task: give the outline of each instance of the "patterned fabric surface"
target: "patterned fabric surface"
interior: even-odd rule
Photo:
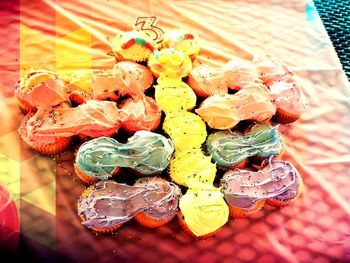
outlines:
[[[350,262],[350,257],[350,164],[350,103],[349,84],[336,53],[313,4],[302,0],[239,0],[233,1],[215,0],[211,1],[165,0],[133,1],[123,0],[73,1],[69,0],[51,1],[14,0],[10,1],[0,1],[0,55],[2,59],[0,66],[0,183],[7,188],[16,204],[20,221],[20,239],[18,252],[28,260],[32,258],[39,262],[159,262],[221,262]],[[77,144],[58,158],[43,157],[30,149],[19,137],[17,130],[23,117],[13,96],[13,84],[31,68],[54,70],[60,72],[83,68],[90,69],[112,68],[116,61],[108,54],[110,50],[110,41],[118,32],[130,30],[139,16],[158,16],[158,26],[164,30],[176,27],[183,27],[197,31],[202,41],[201,62],[218,68],[228,60],[237,58],[250,59],[259,54],[267,54],[281,58],[295,71],[300,79],[310,103],[308,110],[298,121],[290,125],[281,125],[280,129],[286,145],[286,152],[283,158],[293,163],[299,170],[305,180],[305,191],[301,199],[290,206],[280,209],[267,207],[247,219],[230,220],[214,237],[204,240],[195,240],[183,231],[176,220],[158,229],[147,229],[132,221],[121,228],[116,235],[95,235],[84,227],[77,215],[76,202],[84,187],[77,179],[73,169],[74,154]],[[15,217],[0,209],[0,228]],[[123,180],[130,175],[123,172],[116,180]]]

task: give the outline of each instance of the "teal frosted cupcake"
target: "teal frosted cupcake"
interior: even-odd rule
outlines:
[[[261,162],[271,156],[276,156],[282,153],[283,145],[282,140],[278,130],[278,126],[273,127],[266,124],[255,124],[248,132],[242,135],[241,133],[229,130],[216,132],[208,136],[206,143],[207,152],[211,154],[213,160],[218,166],[220,168],[225,170],[237,168],[243,168],[247,163],[249,158],[253,158],[253,162]]]
[[[159,134],[146,131],[139,131],[129,138],[126,144],[120,143],[112,138],[106,137],[102,137],[91,140],[82,144],[77,153],[75,167],[76,174],[85,184],[91,184],[97,181],[108,179],[117,173],[120,167],[129,168],[143,175],[152,175],[157,174],[166,169],[169,164],[174,148],[172,141]]]

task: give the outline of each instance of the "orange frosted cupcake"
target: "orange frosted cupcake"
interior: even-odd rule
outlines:
[[[143,178],[137,180],[134,186],[141,186],[146,187],[152,185],[157,185],[164,188],[170,190],[163,192],[169,195],[169,200],[160,205],[155,208],[151,208],[140,212],[135,216],[135,220],[140,224],[147,227],[152,228],[159,227],[166,224],[172,220],[175,216],[177,214],[178,200],[180,196],[181,192],[179,188],[174,184],[169,182],[164,179],[157,177],[149,177],[147,178]]]
[[[227,93],[227,87],[223,78],[223,74],[222,73],[202,64],[201,66],[197,67],[192,70],[188,76],[188,84],[193,90],[197,96],[205,98],[210,96],[216,93]]]
[[[134,133],[141,130],[154,131],[159,125],[161,121],[161,117],[162,111],[160,107],[153,98],[143,95],[142,94],[141,99],[137,100],[130,98],[122,105],[121,110],[125,115],[122,122],[122,128],[129,133]]]

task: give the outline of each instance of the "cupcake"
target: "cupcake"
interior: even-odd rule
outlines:
[[[223,94],[227,93],[227,86],[225,82],[224,75],[222,72],[213,69],[205,65],[200,65],[192,70],[188,76],[188,83],[198,97],[206,98],[212,95],[219,93],[223,93]]]
[[[172,48],[177,50],[183,53],[188,56],[189,56],[192,61],[197,57],[200,50],[199,39],[198,35],[196,33],[192,32],[182,29],[172,29],[174,30],[169,30],[164,33],[163,41],[162,42],[163,48]]]
[[[274,205],[273,201],[276,200],[276,206],[282,203],[277,202],[283,199],[284,204],[288,204],[297,198],[301,193],[300,182],[301,178],[297,170],[289,162],[283,161],[276,161],[270,158],[268,166],[261,170],[256,172],[245,170],[237,169],[226,172],[221,180],[222,192],[224,193],[224,197],[229,206],[231,217],[238,218],[242,218],[250,215],[256,212],[262,208],[265,202]]]
[[[284,76],[292,73],[284,63],[280,60],[276,58],[274,58],[270,56],[258,56],[253,59],[253,63],[258,72],[260,76],[261,81],[265,84],[272,81],[277,81]]]
[[[130,32],[124,32],[118,35],[113,39],[112,44],[112,49],[117,61],[127,60],[135,62],[141,62],[146,61],[154,50],[154,44],[150,38],[147,35],[137,31]]]
[[[267,56],[263,57],[259,57],[255,58],[254,62],[256,65],[257,69],[260,73],[260,78],[266,86],[268,86],[271,94],[271,98],[277,109],[276,114],[273,118],[274,121],[284,124],[292,123],[298,119],[307,107],[308,103],[294,73],[281,61],[275,58]]]
[[[168,182],[155,182],[151,179],[144,179],[148,182],[141,182],[137,185],[133,186],[118,183],[110,180],[98,182],[85,190],[79,199],[77,204],[78,212],[84,226],[98,233],[110,233],[115,231],[138,214],[143,213],[155,221],[159,224],[164,222],[177,213],[177,200],[180,195],[180,191],[176,185]],[[138,221],[148,226],[154,226],[149,222],[143,221],[141,216]]]
[[[308,103],[304,95],[300,86],[292,76],[285,76],[278,81],[268,82],[267,84],[270,90],[272,102],[273,102],[277,109],[275,114],[272,119],[273,121],[284,124],[292,123],[293,122],[300,118],[301,114],[306,110]]]
[[[94,138],[104,136],[112,136],[117,132],[121,125],[121,120],[124,116],[117,107],[114,102],[106,101],[97,101],[91,100],[74,108],[65,108],[61,107],[53,108],[46,108],[46,109],[36,113],[32,118],[40,118],[41,120],[40,126],[30,127],[30,132],[37,135],[44,136],[69,137],[74,135],[89,136],[90,138]]]
[[[179,223],[186,232],[196,238],[206,238],[213,235],[228,221],[229,213],[228,207],[224,200],[223,195],[218,188],[210,186],[203,189],[188,189],[185,195],[180,198],[179,205],[180,211],[178,214]]]
[[[15,96],[18,102],[19,107],[24,114],[26,114],[31,111],[36,111],[36,104],[40,105],[43,103],[46,105],[54,106],[58,104],[63,101],[68,101],[70,93],[66,85],[67,83],[55,73],[50,71],[44,70],[32,70],[21,79],[15,86]],[[42,96],[46,95],[49,91],[55,97],[49,97],[55,100],[51,101]],[[40,100],[43,100],[41,104]]]
[[[144,210],[135,215],[135,220],[140,224],[149,228],[156,228],[166,224],[174,218],[178,212],[178,201],[181,194],[180,188],[176,185],[161,178],[157,177],[150,177],[137,180],[134,186],[139,187],[148,187],[153,186],[162,187],[163,191],[154,193],[156,199],[158,195],[163,194],[164,198],[158,205]],[[149,200],[153,200],[152,196],[150,196]]]
[[[123,115],[122,120],[122,128],[129,133],[134,133],[141,130],[153,131],[157,129],[161,121],[161,116],[162,112],[161,109],[154,99],[151,98],[142,94],[139,100],[135,100],[130,98],[125,101],[121,107],[120,111],[121,111]]]
[[[112,70],[101,70],[95,71],[93,81],[94,85],[93,94],[93,99],[98,100],[110,100],[117,101],[120,96],[133,96],[131,97],[139,96],[145,92],[153,83],[153,76],[147,67],[134,62],[128,61],[121,61],[116,64]]]
[[[176,149],[184,150],[188,150],[196,148],[200,148],[205,141],[207,135],[206,130],[206,126],[199,116],[189,112],[181,112],[176,114],[170,114],[165,117],[163,124],[163,128],[164,132],[168,134],[173,141]]]
[[[190,58],[186,55],[181,52],[174,49],[163,49],[159,51],[155,50],[150,56],[148,62],[148,66],[154,75],[158,78],[164,79],[168,78],[173,79],[180,79],[188,75],[192,68],[192,64]]]
[[[214,181],[216,174],[216,165],[211,162],[211,157],[204,155],[201,149],[194,149],[188,150],[180,150],[176,151],[174,156],[170,163],[170,176],[172,180],[176,183],[180,185],[192,188],[199,188],[205,185],[212,185]]]
[[[126,144],[120,143],[113,138],[105,137],[97,138],[84,143],[80,147],[76,155],[75,169],[78,176],[85,183],[90,184],[100,180],[105,180],[109,179],[117,173],[120,167],[129,168],[143,175],[148,176],[158,174],[167,168],[174,150],[173,143],[162,135],[146,131],[138,131],[128,139]]]
[[[276,110],[275,106],[271,103],[271,96],[268,90],[264,85],[260,84],[261,85],[254,85],[246,87],[235,94],[216,94],[204,100],[201,104],[199,108],[195,110],[196,112],[211,128],[223,130],[233,128],[242,120],[264,121],[270,118],[275,114]]]
[[[33,117],[35,113],[29,112],[24,118],[19,129],[19,133],[22,139],[33,149],[37,152],[44,155],[48,156],[52,156],[57,155],[65,151],[71,144],[72,140],[71,136],[67,137],[51,136],[43,136],[31,135],[28,131],[28,126],[33,127],[41,125],[42,119]]]
[[[196,104],[196,96],[192,89],[185,83],[180,80],[181,79],[176,80],[172,79],[158,79],[158,85],[155,86],[155,98],[158,104],[166,114],[173,113],[188,111],[192,110]]]
[[[226,83],[228,88],[237,91],[242,89],[253,84],[262,84],[262,80],[260,79],[260,75],[255,65],[251,62],[247,61],[231,60],[224,65],[222,69]]]
[[[238,132],[233,132],[229,130],[224,131],[220,131],[209,135],[207,139],[205,144],[207,152],[211,155],[212,161],[216,164],[218,168],[224,170],[228,170],[236,168],[241,168],[245,167],[248,162],[249,155],[245,152],[244,147],[246,147],[246,151],[249,151],[249,146],[244,145],[244,140],[242,134]]]
[[[106,209],[101,212],[101,209],[98,210],[100,213],[96,213],[96,215],[92,215],[93,212],[97,211],[96,206],[98,201],[98,195],[99,196],[109,196],[108,193],[103,193],[101,185],[94,185],[87,188],[81,195],[78,200],[77,205],[78,214],[81,220],[83,225],[89,224],[86,226],[96,233],[106,234],[107,233],[112,233],[119,229],[122,225],[122,220],[119,221],[118,219],[107,221],[107,215],[105,221],[102,220],[100,214],[110,214],[113,212],[108,213],[108,205],[106,204],[102,207]],[[109,181],[105,181],[106,186]],[[100,203],[103,199],[99,201]],[[96,204],[93,204],[94,201]]]
[[[129,95],[133,97],[136,95],[143,94],[146,90],[152,86],[153,82],[153,76],[151,71],[147,67],[140,64],[128,61],[123,61],[116,64],[115,65],[112,71],[118,91],[122,96]]]

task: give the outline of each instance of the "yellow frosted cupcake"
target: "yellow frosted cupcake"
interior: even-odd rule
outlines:
[[[184,53],[185,54],[189,56],[192,61],[197,57],[200,50],[199,39],[198,35],[196,33],[188,31],[189,30],[179,29],[174,29],[166,32],[165,32],[162,44],[164,48],[173,48]]]
[[[210,186],[213,184],[216,174],[216,165],[211,162],[211,156],[205,156],[203,152],[199,149],[191,149],[193,150],[179,151],[175,152],[175,156],[170,163],[170,175],[173,181],[181,185],[192,188],[199,188],[205,186]]]
[[[180,224],[187,233],[197,238],[205,238],[213,235],[228,221],[229,215],[229,210],[227,205],[224,200],[223,195],[220,191],[220,189],[209,185],[207,188],[201,189],[189,189],[186,194],[181,197],[179,203],[180,212],[178,213],[178,217]]]
[[[180,80],[166,79],[161,80],[159,79],[158,83],[155,87],[155,99],[162,109],[166,114],[179,112],[182,111],[188,111],[193,109],[196,103],[196,96],[192,89],[185,83]]]
[[[138,62],[146,61],[154,50],[154,44],[150,38],[146,35],[136,31],[130,32],[125,32],[116,36],[112,42],[112,49],[117,61],[128,60]]]
[[[174,49],[163,49],[159,51],[155,50],[149,57],[148,65],[153,74],[157,77],[164,79],[166,78],[177,79],[185,77],[188,75],[192,68],[192,63],[189,57],[183,53]]]

